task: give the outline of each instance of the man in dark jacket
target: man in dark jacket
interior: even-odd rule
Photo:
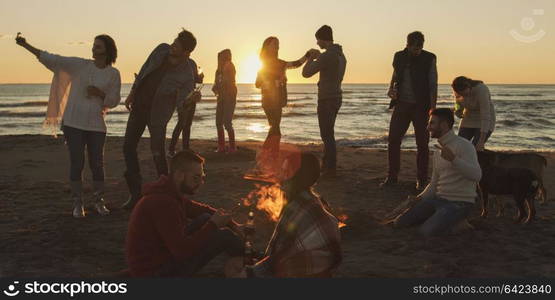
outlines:
[[[342,103],[342,93],[341,84],[344,77],[346,66],[346,59],[341,46],[333,43],[333,37],[332,28],[327,25],[323,25],[315,34],[318,46],[326,51],[322,54],[317,50],[313,50],[309,51],[309,58],[303,69],[302,73],[303,77],[308,78],[319,72],[320,76],[318,84],[318,118],[321,137],[324,144],[323,171],[323,175],[334,177],[336,172],[337,158],[334,128],[337,115]]]
[[[388,142],[388,152],[389,168],[388,175],[381,187],[397,184],[400,167],[400,154],[401,142],[411,122],[414,128],[417,150],[417,180],[416,189],[420,190],[426,187],[428,181],[429,141],[429,134],[426,128],[429,110],[435,108],[437,97],[437,78],[436,57],[433,53],[423,50],[424,36],[420,31],[410,33],[407,37],[407,47],[403,50],[395,53],[393,64],[394,70],[388,94],[391,99],[390,108],[394,108],[390,123]]]
[[[238,225],[231,220],[231,215],[222,210],[218,210],[191,200],[185,197],[193,195],[204,182],[205,175],[203,169],[204,159],[192,151],[183,151],[176,154],[171,160],[169,176],[162,175],[158,181],[145,185],[144,195],[140,200],[132,212],[129,223],[126,241],[126,257],[131,275],[135,277],[181,276],[186,277],[192,276],[214,257],[224,251],[234,257],[242,256],[244,251],[243,242],[237,233],[239,229]]]
[[[125,102],[126,107],[130,110],[125,136],[123,149],[126,165],[125,176],[130,193],[129,200],[124,204],[124,208],[132,208],[141,196],[141,188],[142,180],[137,151],[137,146],[146,127],[149,128],[151,149],[158,176],[168,174],[168,170],[165,152],[166,127],[176,108],[185,106],[192,98],[190,94],[194,90],[197,71],[196,66],[189,57],[196,46],[196,39],[190,31],[183,30],[171,45],[163,43],[156,47],[142,67]]]

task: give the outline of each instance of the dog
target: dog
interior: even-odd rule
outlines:
[[[493,163],[494,165],[506,168],[523,168],[531,170],[537,176],[539,183],[538,193],[537,191],[536,198],[541,204],[545,204],[547,200],[547,192],[544,185],[543,181],[544,171],[547,165],[547,161],[546,158],[538,154],[532,153],[509,153],[495,152],[487,150],[485,152],[492,152],[495,156]]]
[[[481,151],[477,153],[480,166],[482,170],[482,177],[479,183],[479,189],[482,195],[482,217],[486,217],[488,213],[488,194],[499,195],[512,195],[516,203],[518,211],[514,221],[517,223],[529,223],[534,219],[536,212],[534,204],[534,199],[540,186],[540,182],[538,177],[532,170],[525,168],[508,168],[499,166],[495,164],[499,157],[494,151]],[[524,206],[527,206],[528,212],[525,219],[526,210]]]

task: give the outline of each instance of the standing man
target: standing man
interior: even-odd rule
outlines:
[[[196,39],[190,31],[182,30],[171,44],[163,43],[156,47],[145,62],[136,78],[131,91],[125,102],[126,106],[130,112],[126,130],[123,149],[126,165],[125,176],[130,193],[130,198],[122,207],[132,209],[141,195],[141,188],[142,180],[137,151],[137,147],[144,130],[148,126],[151,138],[150,139],[151,149],[158,176],[168,174],[168,169],[165,152],[166,127],[174,112],[176,107],[182,107],[195,97],[189,97],[195,86],[195,80],[197,72],[196,67],[189,58],[197,43]]]
[[[424,36],[420,31],[414,31],[407,36],[407,44],[404,50],[395,53],[393,65],[394,70],[389,88],[388,95],[391,99],[390,108],[394,108],[390,123],[388,142],[388,152],[389,168],[387,177],[381,186],[390,186],[397,183],[400,169],[400,160],[401,142],[411,122],[414,128],[417,150],[417,179],[416,190],[422,190],[428,183],[429,135],[427,128],[428,111],[435,108],[437,97],[437,82],[438,78],[436,64],[436,57],[433,53],[423,50]]]
[[[320,133],[324,146],[323,168],[322,172],[324,176],[333,177],[336,175],[337,156],[334,132],[334,127],[337,115],[342,103],[342,93],[341,84],[344,77],[346,66],[346,59],[343,53],[342,46],[334,43],[332,29],[329,25],[323,25],[315,34],[318,46],[326,51],[321,54],[318,50],[310,50],[308,60],[302,71],[303,77],[308,78],[320,72],[320,76],[318,84],[318,108],[317,108]]]

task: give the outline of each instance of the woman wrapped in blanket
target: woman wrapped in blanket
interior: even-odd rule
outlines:
[[[317,277],[330,277],[339,265],[342,259],[340,240],[339,223],[338,219],[330,213],[327,203],[314,192],[312,188],[320,176],[320,163],[317,157],[311,153],[294,153],[287,157],[283,164],[279,177],[285,194],[286,202],[265,253],[264,258],[254,265],[251,272],[254,277],[286,277],[290,278]],[[231,277],[246,277],[246,271],[242,266],[242,261],[230,261],[226,267],[226,274]]]

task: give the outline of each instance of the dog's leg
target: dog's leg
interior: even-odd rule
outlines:
[[[514,198],[516,203],[517,209],[517,214],[514,220],[516,224],[517,223],[521,223],[522,219],[524,218],[525,210],[525,196],[515,193]]]
[[[477,187],[478,193],[482,200],[482,208],[481,217],[487,217],[488,211],[488,191],[484,189],[481,188],[479,184]]]
[[[531,197],[527,197],[525,201],[528,209],[528,214],[526,219],[523,223],[527,224],[534,220],[536,213],[534,202],[534,198],[533,196]]]

